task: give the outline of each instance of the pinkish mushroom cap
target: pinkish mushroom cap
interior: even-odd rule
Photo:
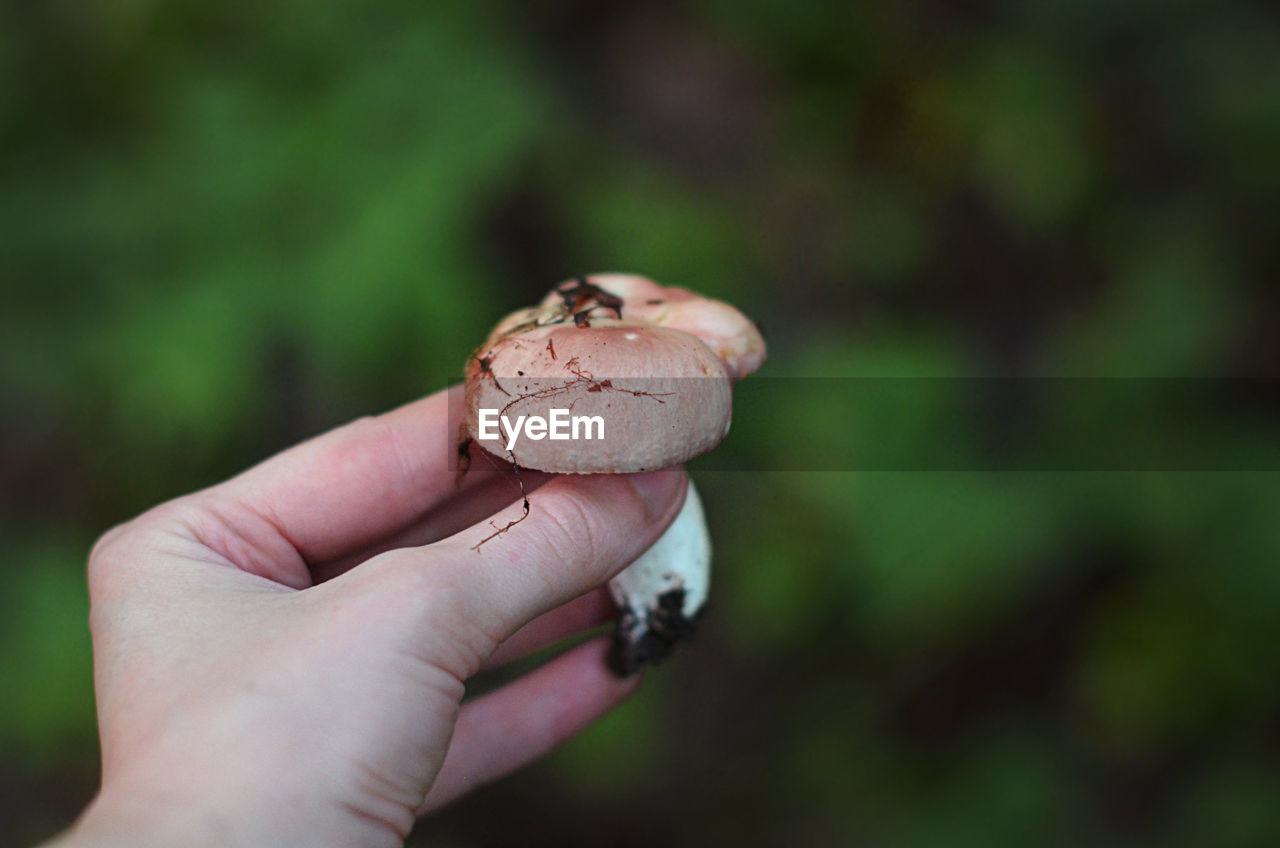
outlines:
[[[636,276],[609,274],[559,284],[538,306],[507,315],[467,363],[465,434],[496,456],[507,458],[508,428],[497,426],[498,438],[481,439],[480,410],[492,410],[514,423],[521,416],[551,418],[555,409],[582,420],[601,419],[602,438],[560,440],[520,437],[510,453],[520,466],[556,473],[627,473],[671,467],[713,449],[727,434],[731,419],[732,383],[760,367],[766,349],[757,327],[732,306]]]

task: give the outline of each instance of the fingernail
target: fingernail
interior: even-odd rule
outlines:
[[[662,517],[684,487],[686,476],[682,469],[677,468],[629,475],[629,479],[640,495],[645,505],[647,515],[650,520],[656,520]]]

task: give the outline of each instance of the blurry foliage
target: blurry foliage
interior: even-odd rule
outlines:
[[[767,376],[930,378],[992,374],[1158,377],[1277,373],[1280,22],[1263,3],[1141,0],[891,4],[706,0],[692,4],[234,2],[195,7],[149,0],[0,6],[0,398],[0,548],[7,562],[0,605],[0,814],[15,845],[55,831],[88,799],[95,766],[83,561],[94,533],[163,499],[212,482],[306,435],[445,386],[491,321],[571,273],[624,268],[727,298],[761,321],[772,344]],[[421,844],[786,844],[791,845],[1276,844],[1280,635],[1280,491],[1272,473],[705,472],[700,477],[718,546],[717,586],[699,645],[650,678],[644,693],[534,771],[472,797],[422,828]],[[1001,434],[951,426],[958,381],[925,381],[890,405],[799,397],[793,410],[752,400],[748,385],[725,453],[740,468],[822,444],[869,456],[934,455],[943,468],[980,468]],[[1222,406],[1200,451],[1237,468],[1276,439],[1274,421]],[[1080,402],[1054,410],[1043,435],[1082,450],[1107,423]],[[1150,441],[1175,438],[1156,409],[1134,409]]]

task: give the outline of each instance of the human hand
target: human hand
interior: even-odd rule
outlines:
[[[553,476],[525,474],[526,487],[537,489],[528,518],[475,550],[474,545],[523,513],[517,491],[497,469],[475,466],[457,488],[449,460],[461,396],[457,390],[432,396],[379,417],[362,419],[286,451],[224,484],[163,504],[104,535],[89,558],[89,582],[103,776],[102,792],[65,839],[67,844],[400,845],[418,816],[541,756],[628,696],[636,681],[615,679],[605,668],[606,639],[590,640],[497,691],[461,705],[465,681],[474,674],[611,618],[614,609],[602,585],[655,541],[680,508],[687,480],[680,469],[639,475]]]

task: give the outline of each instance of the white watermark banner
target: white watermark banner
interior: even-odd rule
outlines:
[[[1068,377],[786,378],[755,375],[733,388],[732,424],[720,447],[691,461],[691,468],[721,471],[1280,471],[1280,379],[1222,378],[1086,378]],[[485,447],[504,460],[537,440],[559,440],[579,451],[601,450],[606,438],[637,429],[646,415],[657,416],[694,389],[695,380],[654,378],[654,391],[621,397],[604,392],[576,404],[573,394],[557,395],[555,408],[525,411],[515,401],[508,410],[490,410],[483,423],[495,439]],[[582,391],[598,390],[605,379]],[[666,437],[681,439],[678,429]]]

